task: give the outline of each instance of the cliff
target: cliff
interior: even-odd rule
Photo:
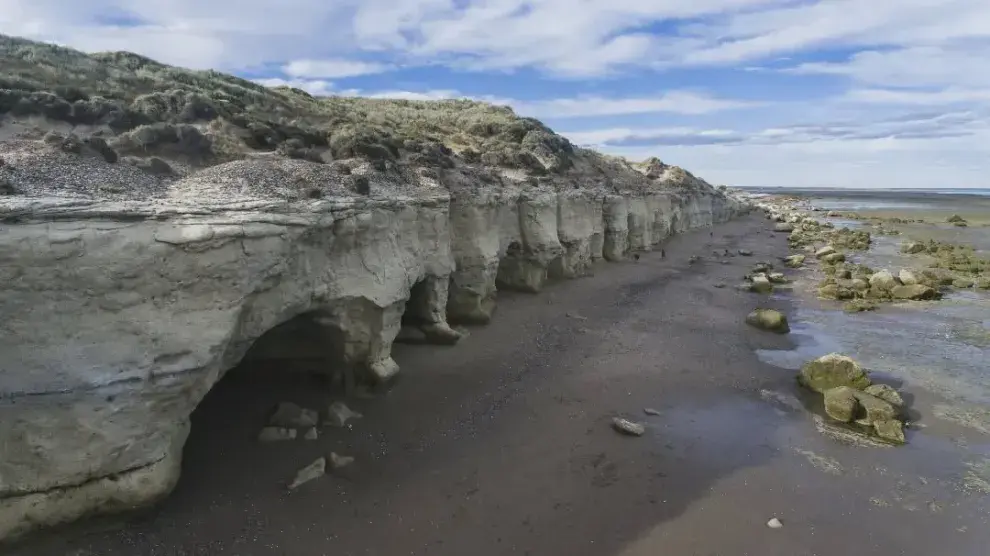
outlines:
[[[507,108],[466,101],[419,102],[315,97],[293,89],[269,89],[220,73],[186,71],[126,53],[88,54],[0,36],[0,314],[0,539],[90,514],[147,505],[169,492],[176,482],[190,414],[214,384],[246,357],[281,357],[313,350],[333,361],[326,373],[341,374],[346,383],[388,381],[398,370],[389,350],[403,324],[419,330],[429,342],[455,343],[460,335],[447,321],[483,323],[491,319],[499,288],[538,292],[549,280],[582,276],[599,260],[618,261],[632,252],[651,249],[673,233],[720,222],[748,209],[748,205],[681,169],[654,159],[639,165],[576,147],[535,120],[520,118]]]

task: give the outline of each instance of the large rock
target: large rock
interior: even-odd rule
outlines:
[[[747,324],[760,329],[780,333],[787,333],[790,331],[786,316],[779,311],[771,309],[756,309],[747,315],[745,320]]]
[[[824,405],[826,413],[829,417],[842,422],[852,422],[856,417],[857,411],[859,406],[855,394],[856,390],[847,386],[838,386],[840,387],[830,388],[824,392]]]
[[[828,256],[836,253],[836,249],[834,247],[827,245],[815,251],[815,258],[821,259]]]
[[[864,392],[881,399],[895,406],[899,407],[903,405],[904,403],[903,399],[898,391],[891,386],[884,384],[874,384],[864,389]]]
[[[792,232],[795,228],[793,223],[777,223],[774,227],[774,232]]]
[[[799,254],[795,254],[797,255],[792,255],[785,258],[784,261],[785,266],[792,268],[800,268],[804,263],[806,256]]]
[[[771,293],[773,290],[773,286],[766,274],[759,274],[751,275],[749,287],[750,291],[758,293]]]
[[[924,252],[927,249],[923,243],[911,241],[901,244],[900,251],[906,254],[916,254]]]
[[[918,279],[913,272],[907,269],[901,269],[898,274],[898,278],[903,285],[914,285],[919,283]]]
[[[900,285],[893,288],[890,292],[891,296],[895,299],[902,300],[932,300],[937,298],[939,294],[934,288],[920,284],[914,284],[910,285]]]
[[[851,358],[837,353],[833,353],[805,363],[801,368],[798,378],[799,383],[812,390],[822,393],[833,388],[844,386],[859,390],[863,389],[871,385],[871,381],[860,365]]]
[[[899,285],[900,285],[898,279],[893,276],[888,270],[884,269],[875,273],[870,277],[869,281],[871,288],[876,288],[880,291],[889,292]]]

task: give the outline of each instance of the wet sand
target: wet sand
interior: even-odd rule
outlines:
[[[733,289],[753,263],[787,254],[785,235],[768,233],[769,222],[755,215],[709,230],[695,231],[669,240],[666,260],[651,252],[635,262],[599,266],[595,276],[553,285],[540,295],[501,295],[495,320],[454,347],[396,345],[395,355],[403,377],[390,392],[374,400],[349,400],[351,407],[366,414],[349,429],[326,429],[319,440],[260,445],[253,440],[274,404],[286,400],[317,408],[330,400],[311,378],[273,367],[233,370],[210,394],[195,414],[179,487],[159,508],[127,519],[100,520],[45,534],[2,553],[16,556],[72,555],[466,555],[613,556],[883,554],[967,556],[985,554],[990,535],[984,498],[955,488],[967,470],[942,454],[954,447],[940,437],[909,431],[909,445],[898,449],[845,446],[816,432],[813,400],[798,390],[791,371],[762,362],[754,350],[789,350],[797,339],[758,331],[742,324],[746,313],[758,305],[794,312],[789,296],[765,297]],[[284,486],[297,469],[332,451],[357,458],[353,465],[288,494]],[[646,422],[648,432],[640,438],[619,436],[609,426],[615,414]],[[712,250],[750,248],[756,256],[728,258],[724,265]],[[784,522],[780,530],[765,526],[772,516]],[[659,416],[644,415],[645,407],[658,409]],[[705,259],[690,265],[691,254]]]

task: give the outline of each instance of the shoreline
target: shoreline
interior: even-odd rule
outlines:
[[[639,260],[597,267],[593,276],[549,286],[541,297],[502,293],[494,320],[452,348],[398,345],[394,356],[408,372],[383,398],[352,403],[365,416],[349,430],[335,431],[312,443],[257,445],[252,438],[272,405],[285,399],[313,406],[324,398],[305,378],[274,373],[229,375],[197,411],[178,489],[153,512],[122,521],[120,530],[84,533],[93,523],[57,530],[12,547],[12,556],[46,556],[81,548],[81,554],[371,554],[543,554],[551,556],[733,553],[806,554],[842,551],[859,554],[979,554],[983,546],[972,514],[958,507],[919,511],[903,508],[929,490],[919,484],[898,503],[891,497],[906,470],[898,462],[915,461],[930,469],[940,465],[913,446],[873,450],[839,445],[817,433],[811,413],[801,405],[792,372],[760,361],[756,349],[794,350],[795,339],[748,328],[742,321],[753,307],[777,308],[792,316],[800,300],[794,295],[763,296],[731,288],[756,262],[788,255],[786,236],[772,233],[768,221],[756,213],[719,226],[672,237],[666,245],[667,259],[646,252]],[[357,458],[353,466],[286,495],[283,484],[295,470],[330,449]],[[647,423],[647,434],[637,439],[620,437],[608,425],[615,414]],[[714,257],[711,251],[752,249],[753,257]],[[772,531],[764,523],[777,516],[785,527]],[[884,512],[870,498],[886,499],[893,506]],[[644,416],[643,408],[658,409],[660,416]]]

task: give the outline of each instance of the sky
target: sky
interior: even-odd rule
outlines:
[[[290,84],[314,93],[426,99],[464,97],[511,105],[519,114],[539,118],[577,144],[636,159],[654,156],[685,168],[713,183],[742,186],[835,187],[990,187],[990,0],[85,0],[0,0],[1,33],[54,42],[87,51],[128,50],[174,65],[229,72],[269,85]]]

